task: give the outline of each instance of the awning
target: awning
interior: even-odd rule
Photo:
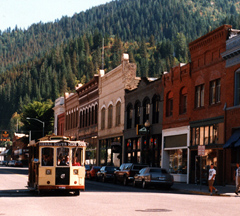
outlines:
[[[223,148],[235,147],[240,146],[240,129],[239,129],[235,131],[232,135],[227,141],[224,145]]]

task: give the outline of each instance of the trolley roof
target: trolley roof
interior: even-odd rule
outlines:
[[[86,147],[86,145],[87,143],[83,141],[70,141],[67,137],[63,137],[51,136],[46,139],[46,137],[42,138],[36,143],[31,141],[28,145],[29,146],[37,146],[35,145],[44,146],[58,146],[65,147],[63,146],[74,147]]]

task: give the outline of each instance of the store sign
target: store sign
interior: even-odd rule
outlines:
[[[205,154],[205,146],[198,146],[198,155],[200,156],[204,156]]]
[[[136,134],[139,135],[145,135],[150,134],[150,128],[148,128],[143,125],[137,125],[136,130]]]
[[[9,132],[7,131],[2,131],[1,136],[0,142],[1,141],[10,141]]]

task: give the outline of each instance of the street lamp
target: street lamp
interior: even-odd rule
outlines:
[[[45,123],[43,121],[39,120],[40,119],[26,117],[26,119],[30,120],[32,120],[30,119],[35,120],[43,124],[43,138],[44,136],[44,129]]]
[[[144,124],[145,128],[146,126],[146,132],[147,146],[148,150],[147,157],[147,163],[151,162],[150,161],[150,156],[149,158],[150,150],[150,145],[149,141],[150,131],[150,127],[151,125],[148,119],[147,119],[145,123]],[[149,163],[150,166],[152,166],[152,160],[150,165]]]

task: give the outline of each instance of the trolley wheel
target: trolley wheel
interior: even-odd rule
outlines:
[[[79,196],[80,194],[80,190],[75,190],[74,193],[75,196]]]

